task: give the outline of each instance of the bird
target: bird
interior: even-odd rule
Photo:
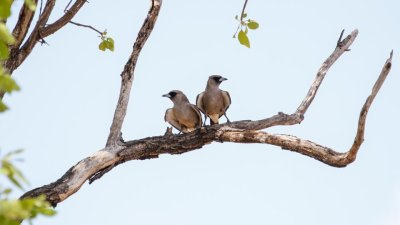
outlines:
[[[228,124],[230,121],[226,114],[226,110],[227,111],[231,103],[231,99],[229,93],[220,89],[219,90],[219,85],[224,81],[228,79],[219,75],[211,75],[208,79],[206,88],[203,92],[197,95],[196,101],[196,105],[205,116],[203,127],[204,127],[208,116],[210,119],[210,125],[217,124],[219,123],[219,118],[223,115],[226,117]]]
[[[184,133],[188,133],[198,129],[202,127],[202,116],[200,110],[195,105],[191,104],[186,96],[182,91],[178,90],[173,90],[168,93],[161,96],[164,97],[168,97],[174,104],[172,108],[167,109],[165,113],[164,120],[169,123],[179,131]]]

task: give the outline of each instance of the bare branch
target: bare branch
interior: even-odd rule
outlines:
[[[67,13],[69,7],[72,2],[72,0],[70,0],[66,6],[64,10],[64,13]]]
[[[357,36],[359,30],[355,30],[345,38],[345,39],[341,41],[343,34],[343,30],[336,47],[329,57],[326,59],[320,68],[307,94],[297,109],[296,112],[290,115],[280,112],[276,115],[269,118],[264,119],[255,121],[244,121],[234,122],[229,125],[232,128],[241,129],[245,129],[258,130],[265,129],[272,126],[283,125],[289,125],[300,124],[304,119],[304,115],[311,104],[326,74],[330,68],[336,61],[350,46],[353,42]]]
[[[368,110],[373,100],[383,83],[390,70],[391,66],[392,52],[390,57],[386,62],[378,79],[360,114],[360,120],[355,142],[350,150],[344,153],[337,152],[329,148],[307,140],[303,140],[294,136],[282,134],[272,134],[261,131],[256,131],[250,127],[253,123],[256,127],[258,122],[240,121],[229,124],[223,124],[211,126],[206,129],[202,128],[201,133],[194,132],[180,135],[168,135],[168,130],[164,136],[156,136],[127,142],[120,146],[110,146],[97,152],[91,156],[83,160],[66,172],[60,179],[55,182],[25,193],[22,197],[32,197],[45,194],[49,202],[54,206],[64,200],[77,191],[85,181],[89,180],[90,183],[99,178],[116,166],[130,160],[140,160],[156,158],[161,154],[180,154],[201,148],[205,145],[215,142],[256,143],[270,144],[279,146],[283,149],[293,151],[313,158],[331,166],[338,167],[344,167],[353,162],[363,139],[365,121]],[[281,113],[263,121],[271,126],[279,124],[283,124],[293,119],[289,116]],[[248,129],[238,129],[232,128],[232,125],[236,127],[245,127]]]
[[[21,44],[26,36],[27,33],[33,18],[35,12],[31,10],[24,4],[22,5],[19,15],[18,20],[12,32],[12,33],[15,38],[15,42],[10,50],[11,51],[18,48]],[[37,4],[38,0],[35,0],[35,4]]]
[[[133,50],[121,74],[122,81],[121,82],[121,86],[119,98],[110,130],[106,146],[117,146],[120,138],[121,128],[125,117],[131,89],[132,84],[134,76],[134,72],[139,55],[145,43],[150,35],[158,16],[159,11],[163,0],[153,0],[152,5],[144,22],[139,32],[136,40],[133,46]]]
[[[105,148],[82,160],[68,170],[60,179],[55,182],[25,193],[21,198],[32,197],[45,194],[49,202],[54,206],[78,191],[88,179],[90,183],[99,178],[116,166],[130,160],[140,160],[156,158],[161,154],[180,154],[201,148],[205,145],[216,142],[255,143],[270,144],[311,157],[328,165],[338,167],[343,167],[354,161],[358,150],[363,140],[366,116],[374,98],[389,72],[391,65],[392,54],[386,62],[382,71],[369,97],[361,110],[357,134],[353,145],[347,153],[340,153],[310,141],[289,135],[281,134],[271,134],[259,130],[278,125],[291,125],[301,123],[308,108],[312,102],[328,70],[344,52],[348,50],[358,34],[356,29],[342,41],[343,30],[336,47],[332,54],[325,60],[320,69],[306,96],[297,109],[295,113],[290,115],[279,113],[272,117],[256,121],[239,121],[227,124],[214,125],[206,128],[202,128],[201,132],[195,132],[179,135],[169,135],[150,137],[133,141],[123,142],[120,138],[121,128],[125,117],[136,65],[140,52],[154,27],[163,0],[153,0],[152,5],[134,44],[132,52],[121,74],[121,85],[120,94],[106,146]],[[43,20],[47,21],[46,14],[47,3],[43,13]],[[45,28],[50,35],[51,32],[50,26],[54,26],[57,22]]]
[[[41,30],[41,33],[42,37],[46,37],[54,33],[67,24],[76,14],[87,1],[85,0],[76,0],[74,4],[65,12],[65,14],[53,23],[48,25]]]
[[[243,20],[244,12],[245,14],[245,9],[247,5],[248,0],[245,0],[245,2],[242,9],[240,20],[241,22]]]
[[[353,144],[347,154],[352,163],[356,158],[357,153],[360,147],[364,140],[364,134],[366,118],[368,113],[368,111],[372,103],[380,89],[391,69],[392,62],[393,50],[392,50],[390,54],[390,56],[386,61],[379,76],[372,89],[371,93],[366,100],[366,101],[363,106],[360,113],[357,131],[357,135],[356,136]]]
[[[303,116],[307,110],[314,98],[326,74],[329,69],[336,61],[349,47],[353,42],[357,36],[358,34],[358,30],[356,29],[342,41],[341,40],[344,30],[342,32],[336,47],[334,51],[324,62],[320,68],[313,83],[310,88],[306,96],[298,108],[296,112],[296,114]]]
[[[86,25],[78,23],[71,21],[68,22],[77,26],[85,27],[93,30],[101,35],[103,35],[103,32],[102,32],[98,30],[92,26],[90,25]]]
[[[63,16],[53,23],[49,25],[45,26],[53,10],[55,4],[55,0],[48,0],[36,24],[29,37],[20,49],[14,48],[10,53],[10,58],[4,63],[5,67],[9,70],[10,74],[19,66],[20,66],[30,53],[38,41],[52,34],[57,31],[61,28],[73,18],[87,0],[77,0],[71,7]],[[0,99],[2,96],[0,94]],[[29,29],[29,26],[26,27]]]
[[[39,39],[43,38],[40,33],[40,29],[46,24],[55,4],[55,0],[48,0],[46,3],[45,7],[34,28],[29,37],[22,47],[20,48],[22,49],[15,49],[15,51],[11,52],[10,55],[9,59],[4,63],[5,67],[9,70],[10,74],[22,63],[31,52],[33,48]]]

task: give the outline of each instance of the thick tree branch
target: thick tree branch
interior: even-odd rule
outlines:
[[[119,98],[110,130],[106,146],[117,146],[120,139],[121,130],[123,122],[125,117],[129,99],[132,84],[134,77],[134,72],[139,55],[145,43],[150,35],[152,31],[158,16],[159,11],[163,0],[153,0],[152,5],[144,22],[139,32],[136,40],[133,46],[133,50],[121,74],[122,81],[121,82],[121,86]]]
[[[31,52],[38,40],[42,38],[40,35],[40,29],[47,23],[49,16],[50,16],[55,4],[55,0],[48,0],[41,15],[38,19],[35,26],[30,35],[26,41],[21,48],[22,49],[14,49],[10,52],[10,56],[9,58],[5,63],[5,67],[9,70],[10,74],[22,63]]]
[[[20,49],[16,47],[11,49],[10,55],[9,59],[4,63],[5,67],[9,70],[10,74],[17,68],[21,65],[31,52],[35,46],[37,42],[50,35],[57,31],[70,21],[76,14],[87,0],[77,0],[65,14],[60,18],[53,23],[46,26],[46,24],[53,10],[56,0],[48,0],[46,3],[44,8],[38,19],[34,28],[28,38]],[[26,20],[21,20],[21,29],[23,28],[22,23]],[[29,29],[29,23],[27,27],[23,29]],[[19,41],[23,42],[23,38]],[[26,32],[24,36],[25,38]]]
[[[19,48],[24,39],[25,38],[31,23],[34,16],[35,12],[31,10],[24,4],[22,5],[19,15],[18,20],[14,28],[12,33],[15,38],[15,43],[12,45],[10,50],[12,51],[12,49]],[[35,4],[37,4],[38,0],[35,0]]]
[[[54,33],[67,24],[77,13],[81,8],[87,1],[85,0],[76,0],[74,4],[67,10],[65,10],[65,14],[53,23],[46,26],[42,29],[40,33],[43,38],[48,36]]]
[[[314,98],[319,87],[328,69],[353,42],[357,34],[357,29],[346,38],[339,42],[335,50],[322,65],[308,93],[295,113],[291,115],[281,113],[266,119],[255,121],[239,121],[227,124],[214,125],[206,128],[202,128],[201,132],[195,132],[179,135],[168,135],[151,137],[117,144],[108,144],[105,148],[82,160],[65,173],[60,179],[55,182],[25,193],[22,197],[31,197],[45,194],[50,203],[55,206],[77,191],[86,181],[93,182],[116,166],[130,160],[139,160],[156,158],[161,154],[180,154],[201,148],[205,145],[216,142],[255,143],[270,144],[311,157],[328,165],[336,167],[344,167],[354,161],[358,150],[363,140],[366,116],[374,98],[378,92],[390,70],[391,66],[392,53],[384,65],[382,71],[361,111],[356,138],[352,146],[348,152],[341,153],[307,140],[303,140],[294,136],[282,134],[272,134],[257,130],[278,125],[290,125],[302,122],[304,114]],[[134,65],[130,61],[137,50],[134,46],[133,52],[122,74],[122,80],[121,95],[127,95],[123,90],[131,90],[123,87],[125,83],[124,78],[130,80],[133,76]],[[116,132],[113,137],[110,133],[111,143],[118,141],[112,138],[119,139],[120,128],[111,127],[111,132]],[[117,109],[126,103],[120,103],[125,97],[120,97]],[[143,34],[139,32],[138,39],[143,38]],[[142,32],[147,33],[147,29],[142,30]],[[153,4],[153,8],[160,5]],[[123,120],[123,116],[118,119]]]

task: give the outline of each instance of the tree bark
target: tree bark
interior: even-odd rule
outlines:
[[[68,170],[59,180],[27,192],[20,198],[32,197],[44,194],[50,203],[55,206],[79,190],[86,181],[90,183],[100,178],[106,173],[119,164],[132,160],[140,160],[157,158],[160,154],[182,154],[193,150],[200,149],[205,145],[217,142],[255,143],[276,145],[285,150],[296,152],[315,159],[332,167],[344,167],[353,162],[363,141],[366,117],[369,109],[375,97],[391,69],[392,52],[384,64],[383,68],[370,94],[361,110],[358,124],[358,128],[354,143],[347,152],[339,152],[308,140],[285,134],[272,134],[259,130],[278,125],[291,125],[301,123],[308,108],[312,102],[328,70],[345,51],[346,53],[358,34],[356,29],[342,41],[340,38],[333,52],[324,62],[318,72],[307,94],[295,112],[291,114],[279,113],[271,117],[254,121],[247,120],[234,122],[226,124],[219,124],[202,128],[200,132],[177,135],[172,135],[168,129],[165,135],[124,142],[120,138],[120,130],[125,116],[129,93],[137,58],[155,23],[162,1],[154,0],[151,8],[136,41],[131,55],[121,75],[122,77],[121,91],[106,147],[79,162]]]

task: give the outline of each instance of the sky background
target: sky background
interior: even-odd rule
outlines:
[[[370,109],[366,126],[365,140],[354,163],[345,168],[333,168],[311,158],[270,145],[252,144],[214,143],[192,152],[181,155],[164,155],[157,159],[142,161],[131,161],[119,166],[91,185],[84,184],[79,191],[58,205],[56,217],[38,219],[35,224],[46,225],[95,224],[188,225],[221,224],[240,225],[244,224],[307,225],[314,224],[335,225],[339,224],[400,225],[400,150],[397,140],[399,135],[400,93],[399,63],[400,47],[400,2],[396,0],[276,1],[248,1],[247,14],[260,23],[260,28],[249,33],[251,49],[244,48],[232,36],[237,26],[234,16],[240,14],[244,1],[191,1],[164,1],[155,28],[138,59],[130,102],[122,131],[125,141],[163,134],[168,125],[163,119],[165,110],[173,105],[171,101],[160,96],[174,89],[181,89],[193,103],[197,94],[204,90],[209,74],[220,74],[228,78],[220,87],[230,92],[232,103],[227,114],[232,121],[250,119],[254,120],[273,116],[278,112],[293,113],[306,94],[320,66],[333,50],[341,30],[346,29],[345,35],[357,28],[360,33],[351,47],[330,69],[301,125],[270,128],[267,132],[291,134],[343,152],[349,150],[355,135],[359,112],[392,48],[394,53],[392,70]],[[100,52],[97,48],[99,41],[98,35],[89,29],[68,25],[46,39],[49,45],[37,46],[29,57],[13,76],[21,87],[21,91],[4,98],[11,109],[0,115],[0,145],[2,153],[21,148],[25,150],[23,163],[17,163],[31,183],[29,189],[53,182],[79,161],[104,147],[119,93],[121,72],[132,49],[133,42],[150,6],[149,1],[89,1],[73,20],[108,32],[115,40],[115,52]],[[50,21],[60,17],[68,1],[57,1],[56,9]],[[14,7],[14,16],[19,14]]]

